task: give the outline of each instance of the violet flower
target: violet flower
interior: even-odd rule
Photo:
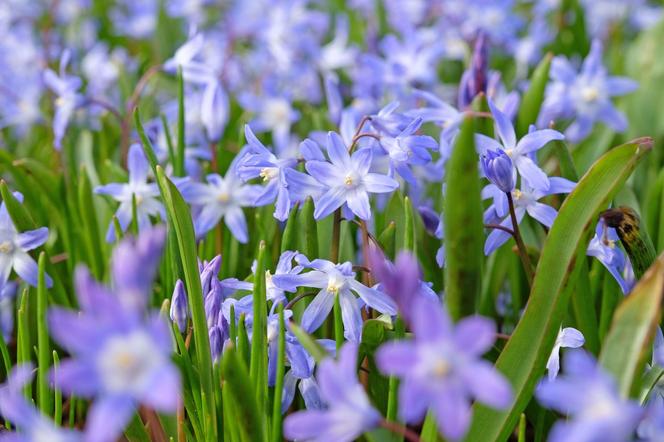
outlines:
[[[585,339],[582,333],[577,329],[570,327],[560,329],[553,348],[546,365],[548,372],[548,377],[549,381],[553,381],[556,377],[560,368],[560,348],[578,348],[584,345]]]
[[[615,279],[619,285],[624,295],[628,294],[631,290],[636,282],[634,276],[631,263],[619,246],[619,239],[617,233],[614,228],[607,227],[604,220],[600,219],[597,225],[595,235],[591,240],[586,253],[588,256],[592,256],[598,259]]]
[[[19,233],[16,228],[7,210],[5,203],[3,201],[0,205],[0,286],[4,287],[8,282],[12,268],[20,278],[35,288],[38,284],[38,268],[37,264],[28,252],[44,244],[47,240],[49,232],[48,228],[44,227]],[[45,275],[45,280],[47,287],[51,287],[53,282],[50,276]],[[15,191],[14,195],[21,203],[24,197],[19,193]]]
[[[356,280],[351,263],[335,264],[327,260],[317,259],[309,262],[302,255],[300,263],[303,267],[313,269],[309,272],[298,274],[288,274],[274,275],[271,280],[286,291],[293,292],[299,287],[311,287],[321,289],[304,311],[301,321],[302,328],[308,332],[312,332],[319,328],[332,309],[335,297],[339,297],[345,336],[349,341],[360,342],[362,327],[362,320],[358,303],[352,292],[356,293],[368,306],[382,313],[396,315],[396,305],[387,295],[374,289],[367,287]]]
[[[127,164],[129,175],[129,183],[114,183],[98,186],[94,189],[95,193],[110,196],[120,203],[115,215],[123,232],[127,230],[132,220],[133,200],[136,200],[136,215],[139,231],[143,231],[151,226],[150,217],[159,217],[163,220],[167,219],[165,209],[159,199],[159,190],[156,183],[148,183],[149,164],[139,144],[132,144],[129,150]],[[114,223],[110,222],[106,236],[107,243],[116,241]]]
[[[565,137],[559,132],[550,129],[532,130],[517,142],[516,136],[513,125],[507,116],[493,104],[493,100],[488,100],[489,106],[494,119],[496,131],[502,143],[480,134],[475,135],[475,140],[480,154],[484,154],[488,151],[504,151],[506,155],[510,157],[515,167],[523,179],[527,182],[530,187],[544,191],[549,190],[549,178],[533,160],[533,154],[552,140],[561,140]]]
[[[76,274],[76,289],[81,312],[55,307],[51,308],[48,313],[49,330],[55,342],[67,351],[72,357],[65,360],[51,374],[53,381],[64,393],[94,399],[88,414],[86,432],[88,441],[112,441],[118,437],[135,412],[138,404],[144,404],[160,412],[174,413],[181,396],[181,385],[179,371],[170,359],[173,349],[171,335],[163,317],[156,312],[147,314],[135,306],[147,304],[134,302],[130,304],[122,301],[127,298],[122,292],[127,287],[137,287],[141,286],[126,281],[136,281],[154,273],[159,259],[144,260],[143,266],[125,267],[122,272],[113,275],[115,289],[111,290],[93,280],[85,268],[78,268]],[[149,290],[134,296],[149,297]],[[151,243],[156,251],[162,244]],[[153,252],[144,255],[154,257]]]
[[[189,182],[182,186],[182,195],[187,202],[191,204],[198,213],[195,219],[194,225],[197,237],[201,237],[216,226],[222,219],[233,235],[239,242],[244,243],[248,242],[248,229],[242,207],[255,206],[256,200],[263,190],[261,186],[244,184],[236,174],[238,162],[242,155],[238,154],[233,161],[224,178],[217,174],[209,174],[206,178],[208,184]]]
[[[591,131],[594,125],[598,121],[602,122],[617,132],[623,132],[627,127],[627,121],[624,115],[616,109],[611,99],[634,91],[639,85],[629,78],[609,76],[606,69],[602,63],[602,43],[598,40],[594,40],[590,52],[584,61],[581,70],[577,73],[571,63],[564,57],[557,57],[553,59],[550,72],[551,82],[547,87],[546,94],[538,120],[538,126],[546,126],[553,120],[561,119],[574,120],[565,132],[567,138],[573,142],[578,142],[584,139]]]
[[[594,441],[621,442],[630,439],[643,412],[638,404],[620,397],[614,379],[605,372],[587,352],[580,350],[568,353],[563,364],[563,376],[557,377],[554,381],[541,383],[535,393],[537,399],[544,407],[553,409],[568,416],[566,420],[561,420],[554,425],[549,436],[550,442],[577,441]]]
[[[339,135],[333,132],[328,132],[327,151],[330,161],[310,160],[306,162],[306,168],[308,173],[328,189],[318,200],[315,207],[314,217],[318,220],[327,216],[340,207],[346,204],[355,215],[364,220],[368,220],[371,215],[371,210],[368,193],[388,193],[393,191],[398,187],[398,183],[393,179],[387,176],[369,172],[373,156],[372,151],[367,148],[358,150],[351,156]]]
[[[330,358],[321,361],[317,377],[321,397],[328,407],[322,410],[313,410],[299,411],[286,417],[284,423],[284,435],[286,439],[292,440],[327,441],[350,442],[365,432],[376,428],[381,420],[381,415],[371,404],[367,395],[357,378],[357,357],[358,345],[353,343],[346,343],[340,351],[338,362]]]
[[[505,408],[512,400],[511,387],[507,381],[489,362],[482,359],[481,355],[490,349],[496,337],[495,325],[491,320],[478,316],[465,318],[455,325],[439,303],[426,298],[418,298],[413,308],[411,324],[415,339],[411,341],[392,341],[381,346],[376,353],[376,362],[383,373],[400,377],[399,398],[399,409],[401,417],[410,424],[422,420],[428,408],[432,411],[443,436],[452,440],[460,439],[467,431],[471,418],[471,399],[495,408]]]
[[[18,431],[14,434],[1,433],[0,439],[4,441],[21,442],[53,441],[64,442],[77,442],[85,440],[79,431],[58,427],[51,419],[44,415],[30,402],[26,400],[23,391],[25,385],[31,383],[33,376],[33,368],[31,364],[23,364],[13,368],[7,379],[7,383],[0,386],[0,415],[14,424]]]

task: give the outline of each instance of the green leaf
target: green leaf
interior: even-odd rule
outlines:
[[[185,122],[185,117],[184,82],[182,69],[181,66],[178,70],[177,80],[178,84],[178,103],[177,148],[176,160],[173,165],[174,169],[174,174],[177,176],[185,176],[185,147],[186,143],[185,130],[186,125]]]
[[[415,228],[413,216],[413,209],[412,204],[410,198],[406,197],[404,199],[404,217],[405,223],[404,238],[403,249],[411,252],[415,255]]]
[[[314,359],[318,363],[324,359],[329,356],[323,348],[312,336],[307,333],[298,325],[293,322],[289,324],[290,331],[294,334],[300,343],[305,349]]]
[[[265,407],[267,395],[267,340],[267,312],[265,264],[267,250],[264,241],[260,241],[258,249],[256,272],[254,273],[253,290],[253,318],[250,367],[250,375],[252,383],[256,389],[256,400],[260,407]]]
[[[36,229],[36,225],[25,206],[17,199],[9,189],[5,181],[0,181],[0,194],[12,221],[19,232]]]
[[[236,423],[239,427],[242,441],[262,441],[266,440],[264,430],[264,421],[256,400],[257,393],[243,363],[241,362],[233,345],[229,345],[226,349],[222,358],[222,369],[224,378],[224,382],[222,388],[227,390],[233,400],[237,419]]]
[[[646,357],[650,353],[652,340],[660,319],[661,307],[664,291],[664,254],[653,264],[629,295],[624,299],[615,312],[610,330],[605,340],[599,359],[600,364],[616,379],[621,394],[625,397],[638,394],[637,382],[642,374]]]
[[[207,324],[204,308],[202,290],[198,268],[194,229],[189,208],[175,186],[165,174],[161,166],[156,166],[157,179],[168,217],[169,226],[175,233],[183,269],[189,308],[192,316],[193,332],[202,392],[212,392],[212,366]],[[202,407],[207,421],[205,425],[209,437],[216,438],[216,421],[209,413],[215,409],[213,395],[208,393]]]
[[[283,309],[283,305],[279,304],[279,329],[276,376],[274,391],[272,422],[272,440],[275,442],[280,442],[283,440],[282,433],[282,421],[283,417],[281,407],[285,369],[285,325]]]
[[[533,73],[527,90],[523,96],[517,117],[517,123],[516,128],[517,136],[521,137],[528,133],[529,126],[536,123],[544,97],[545,89],[549,79],[549,72],[553,55],[549,52],[539,64]]]
[[[46,255],[41,251],[38,262],[37,312],[37,327],[38,369],[37,383],[38,389],[38,399],[39,409],[46,415],[50,415],[52,410],[51,395],[48,384],[48,373],[50,366],[51,352],[47,324],[46,314],[48,302],[45,279],[45,269]]]
[[[391,260],[395,259],[396,228],[395,221],[391,221],[388,225],[379,236],[378,241],[380,244],[386,257],[387,257]]]
[[[301,249],[303,254],[309,258],[312,259],[319,256],[318,235],[317,223],[313,216],[314,210],[314,204],[312,198],[308,197],[305,201],[299,216],[300,222],[300,226],[303,230]]]
[[[521,319],[496,363],[497,369],[505,375],[513,388],[515,398],[506,410],[498,410],[476,405],[471,427],[466,437],[467,441],[503,441],[508,438],[531,397],[536,384],[543,374],[546,361],[552,348],[564,315],[567,310],[567,303],[570,291],[566,284],[575,265],[575,261],[585,255],[586,241],[595,224],[599,212],[608,205],[612,198],[627,179],[639,161],[652,147],[652,138],[641,138],[612,149],[598,160],[581,179],[575,189],[565,200],[544,244],[529,299]]]
[[[475,312],[481,292],[484,235],[483,228],[480,182],[477,164],[478,160],[474,142],[475,123],[473,119],[465,118],[446,168],[446,193],[443,212],[444,219],[446,264],[445,269],[445,300],[451,316],[456,320]]]
[[[282,237],[280,251],[282,253],[286,251],[294,251],[298,249],[298,245],[297,247],[299,237],[298,226],[298,215],[299,201],[292,208],[286,223]]]

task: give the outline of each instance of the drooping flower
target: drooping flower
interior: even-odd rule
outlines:
[[[201,237],[217,225],[222,219],[233,235],[239,242],[244,243],[248,242],[248,230],[245,217],[242,208],[256,205],[256,200],[263,191],[262,186],[258,185],[245,184],[237,175],[237,165],[241,154],[237,155],[223,178],[218,174],[210,174],[206,176],[207,184],[191,182],[186,183],[182,188],[182,194],[185,200],[193,206],[198,212],[195,218],[194,225],[197,237]]]
[[[595,235],[591,240],[586,253],[589,256],[593,256],[599,260],[619,284],[622,291],[625,295],[630,292],[635,283],[635,280],[630,261],[619,246],[619,239],[617,233],[614,228],[607,227],[604,219],[600,219],[597,225]]]
[[[9,375],[6,384],[0,386],[0,415],[14,424],[17,428],[17,433],[13,434],[3,433],[0,437],[3,441],[22,442],[54,441],[65,442],[78,442],[84,440],[83,435],[75,430],[61,428],[43,414],[31,403],[27,401],[23,393],[24,386],[30,383],[33,377],[33,368],[31,364],[17,365]]]
[[[549,178],[550,184],[548,191],[535,190],[524,183],[521,190],[516,189],[511,192],[514,203],[517,222],[520,224],[526,213],[549,229],[558,213],[555,208],[537,201],[545,196],[555,194],[570,193],[577,184],[561,177]],[[491,184],[484,188],[482,193],[485,198],[493,197],[494,202],[485,212],[485,223],[498,223],[504,227],[512,230],[512,224],[509,211],[506,193]],[[487,238],[484,249],[486,255],[490,254],[503,244],[511,237],[509,233],[498,229],[493,229]]]
[[[548,379],[551,381],[555,379],[560,369],[560,348],[578,348],[584,345],[585,339],[582,333],[577,329],[570,327],[561,328],[558,334],[553,348],[546,365],[548,372]]]
[[[94,399],[88,414],[86,430],[87,440],[104,442],[116,440],[140,403],[159,411],[169,413],[175,412],[181,393],[179,371],[169,358],[173,350],[171,336],[163,317],[156,312],[146,312],[136,307],[141,303],[126,304],[122,293],[123,287],[134,286],[125,282],[143,278],[139,274],[152,274],[159,260],[152,260],[114,276],[114,290],[96,283],[84,267],[77,269],[76,276],[77,295],[82,311],[78,312],[58,307],[51,308],[48,313],[49,329],[54,340],[72,356],[51,373],[53,381],[64,393]],[[148,291],[140,294],[146,298],[150,295]]]
[[[372,406],[362,385],[358,382],[356,368],[358,346],[353,343],[346,343],[341,349],[338,361],[328,358],[322,361],[319,368],[317,377],[321,397],[328,407],[324,409],[300,411],[287,416],[284,422],[284,435],[288,440],[330,441],[349,442],[355,439],[363,433],[377,427],[381,419],[380,413]]]
[[[496,336],[494,323],[488,319],[476,316],[463,319],[455,326],[439,302],[426,298],[419,298],[414,305],[411,324],[415,340],[389,342],[381,346],[376,353],[377,364],[383,373],[400,377],[399,398],[399,409],[401,417],[408,423],[420,422],[429,408],[434,413],[441,433],[447,438],[454,440],[460,439],[466,433],[471,417],[471,399],[496,408],[506,407],[512,399],[511,387],[507,381],[489,362],[482,359],[481,355],[491,348]]]
[[[362,320],[358,303],[352,292],[356,293],[368,306],[380,312],[392,315],[396,314],[396,304],[387,295],[374,289],[367,287],[356,280],[351,263],[335,264],[327,260],[317,259],[310,262],[302,255],[299,263],[304,267],[312,269],[312,271],[295,275],[291,274],[274,275],[271,280],[285,291],[293,292],[299,287],[312,287],[321,289],[304,311],[301,322],[303,329],[311,333],[319,328],[332,309],[337,295],[339,299],[344,327],[344,336],[351,341],[359,343],[362,329]]]
[[[13,268],[17,275],[29,284],[36,287],[38,283],[38,268],[37,264],[34,260],[27,252],[36,248],[44,244],[48,238],[49,230],[45,227],[19,233],[10,217],[4,202],[0,203],[0,287],[5,287],[8,282],[10,274]],[[53,282],[50,276],[45,275],[45,280],[47,287],[51,287]],[[24,197],[19,193],[14,193],[15,198],[22,202]]]
[[[369,201],[369,193],[388,193],[393,191],[398,187],[398,183],[393,179],[384,175],[369,172],[373,156],[372,151],[368,148],[356,150],[351,156],[339,135],[333,132],[328,132],[327,151],[330,162],[315,160],[306,161],[306,168],[308,173],[328,189],[317,201],[314,214],[315,219],[321,219],[327,216],[340,207],[346,204],[355,215],[364,220],[368,220],[371,215],[371,209]]]
[[[44,82],[57,96],[55,103],[55,114],[53,123],[54,141],[55,148],[59,150],[62,146],[61,142],[67,128],[75,110],[83,103],[84,98],[78,91],[82,85],[81,79],[77,77],[68,75],[66,69],[71,56],[70,52],[67,50],[62,53],[60,60],[59,75],[50,69],[46,69],[44,76]]]
[[[150,218],[159,216],[162,220],[166,219],[165,209],[160,201],[158,201],[159,191],[157,184],[148,182],[149,165],[140,145],[132,144],[129,150],[127,164],[130,180],[126,183],[112,183],[96,187],[95,193],[110,196],[120,203],[115,215],[123,232],[127,230],[132,220],[133,200],[136,200],[136,215],[139,231],[143,231],[151,226]],[[110,222],[106,236],[107,243],[116,241],[114,223]]]
[[[488,100],[489,106],[494,119],[496,131],[502,143],[480,134],[475,135],[476,144],[481,155],[486,155],[487,151],[504,151],[506,155],[510,157],[515,167],[521,176],[532,188],[544,191],[549,191],[549,178],[533,160],[533,153],[540,149],[553,140],[561,140],[565,137],[559,132],[550,129],[536,130],[532,128],[530,132],[517,142],[514,128],[508,117],[494,105],[493,100]]]
[[[616,109],[611,99],[634,91],[638,86],[637,82],[625,77],[609,76],[605,67],[602,63],[602,43],[598,40],[594,40],[590,52],[584,61],[579,74],[565,57],[557,57],[553,59],[550,72],[551,82],[547,87],[545,99],[538,120],[540,126],[547,126],[551,121],[561,119],[573,121],[564,133],[571,142],[578,142],[584,139],[590,132],[596,122],[601,121],[617,132],[623,132],[627,127],[627,121],[624,115]]]
[[[549,436],[550,442],[577,441],[591,441],[600,440],[610,442],[621,442],[629,439],[634,431],[641,416],[642,411],[638,404],[620,397],[614,379],[604,371],[589,354],[580,349],[567,354],[563,364],[563,376],[558,376],[554,381],[541,383],[535,393],[538,400],[544,407],[553,409],[567,416],[567,420],[556,422]]]

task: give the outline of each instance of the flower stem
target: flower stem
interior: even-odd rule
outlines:
[[[524,242],[521,236],[515,211],[514,203],[511,192],[506,192],[509,206],[509,210],[513,229],[513,236],[516,242],[521,260],[530,285],[532,285],[534,271]]]
[[[335,264],[337,264],[339,259],[340,239],[341,210],[341,208],[337,208],[334,213],[333,226],[330,260]]]
[[[380,426],[396,434],[403,436],[407,441],[412,442],[420,442],[421,440],[418,434],[412,430],[405,426],[399,423],[391,421],[383,420],[380,422]]]
[[[336,354],[338,355],[342,346],[344,342],[344,330],[340,303],[339,294],[334,294],[334,305],[333,309],[334,319],[334,331],[336,347]]]

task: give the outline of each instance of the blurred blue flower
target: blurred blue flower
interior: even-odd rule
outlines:
[[[217,174],[210,174],[206,176],[207,184],[191,182],[185,183],[182,187],[182,194],[185,200],[192,205],[197,212],[194,225],[197,237],[201,237],[216,226],[222,219],[233,235],[239,242],[244,243],[248,242],[248,230],[242,207],[257,206],[256,201],[263,191],[263,186],[244,184],[237,174],[238,161],[243,156],[239,153],[233,161],[224,178]]]
[[[44,73],[44,82],[52,91],[56,95],[55,106],[55,113],[53,122],[54,142],[55,148],[59,150],[62,147],[61,142],[67,128],[75,110],[83,104],[84,98],[78,91],[82,87],[82,82],[79,77],[71,76],[66,73],[66,68],[70,60],[71,54],[68,50],[65,50],[60,58],[59,75],[50,69],[46,69]]]
[[[35,287],[38,285],[38,268],[37,264],[34,260],[27,252],[36,248],[42,245],[47,241],[49,233],[48,228],[44,227],[19,233],[16,228],[7,210],[5,202],[0,203],[0,287],[4,288],[8,281],[12,269],[27,283]],[[53,282],[50,276],[45,273],[45,280],[47,287],[51,287]],[[23,200],[23,196],[17,192],[13,194],[21,203]]]
[[[317,377],[321,397],[328,407],[322,410],[313,410],[299,411],[286,417],[284,424],[284,436],[291,440],[332,440],[342,442],[350,442],[365,432],[378,426],[381,419],[380,413],[372,406],[366,393],[357,378],[357,358],[358,346],[354,343],[346,343],[342,348],[337,361],[331,358],[327,358],[320,363]]]
[[[249,125],[245,125],[245,135],[248,145],[238,162],[237,173],[240,178],[245,181],[259,177],[267,184],[254,203],[258,206],[269,204],[276,200],[274,216],[281,221],[285,221],[288,217],[292,205],[290,198],[287,179],[284,170],[296,166],[298,161],[294,158],[278,158],[257,139]]]
[[[553,348],[546,365],[549,381],[553,381],[557,377],[560,367],[560,348],[578,348],[584,345],[585,339],[582,333],[577,329],[570,327],[560,329]]]
[[[645,408],[645,414],[643,419],[638,425],[637,430],[638,440],[653,442],[664,440],[664,396],[657,394],[653,394]]]
[[[83,435],[75,430],[61,428],[45,415],[40,412],[32,403],[27,401],[24,395],[23,390],[26,385],[31,383],[33,376],[33,368],[31,364],[16,365],[9,374],[6,384],[0,386],[0,414],[17,427],[17,433],[13,434],[3,433],[1,439],[6,441],[17,442],[55,441],[64,442],[78,442],[84,440]]]
[[[624,115],[616,109],[611,100],[614,97],[624,95],[633,91],[638,87],[638,83],[626,77],[609,76],[606,69],[602,63],[602,43],[598,40],[594,40],[591,49],[578,73],[567,59],[559,56],[553,59],[550,72],[551,81],[547,87],[546,94],[538,120],[539,126],[546,126],[552,121],[561,119],[573,121],[564,134],[572,142],[582,141],[591,131],[594,125],[598,121],[602,122],[617,132],[623,132],[627,127],[627,121]]]
[[[407,422],[414,423],[422,420],[428,408],[432,411],[443,436],[452,440],[460,439],[466,433],[471,417],[471,399],[495,408],[507,407],[512,399],[511,387],[505,378],[495,370],[491,363],[482,359],[481,355],[490,349],[496,337],[495,324],[489,319],[477,316],[462,319],[455,325],[438,301],[418,297],[413,308],[411,324],[415,339],[411,341],[394,341],[381,345],[376,354],[376,362],[383,373],[400,377],[399,396],[399,409],[401,417]]]
[[[151,252],[140,251],[140,245],[133,246],[139,255],[148,256],[139,266],[133,266],[113,275],[114,289],[110,289],[95,282],[85,268],[78,268],[76,274],[76,290],[81,312],[53,306],[48,313],[49,330],[54,340],[72,356],[51,372],[52,381],[65,393],[84,398],[95,398],[87,416],[86,441],[114,441],[122,432],[140,403],[164,413],[175,413],[181,394],[180,372],[170,359],[173,349],[171,334],[163,317],[157,312],[148,312],[138,307],[139,302],[126,303],[126,290],[138,290],[143,284],[136,285],[132,281],[141,281],[148,275],[154,275],[158,264],[155,254],[163,245],[151,239],[144,244],[150,244]],[[147,291],[132,294],[132,298],[141,296],[147,299],[150,294],[149,286]],[[124,259],[119,255],[113,259]],[[163,244],[163,230],[160,235]]]
[[[350,262],[335,264],[329,261],[320,259],[309,261],[300,254],[300,265],[313,271],[297,274],[282,274],[272,276],[272,281],[284,290],[290,292],[296,291],[298,287],[311,287],[321,289],[304,311],[301,321],[302,328],[309,333],[318,329],[333,308],[335,297],[339,297],[345,336],[350,341],[359,342],[362,330],[362,320],[358,303],[352,292],[356,293],[368,306],[380,312],[392,315],[396,314],[396,305],[390,297],[383,293],[368,287],[357,281]]]
[[[129,150],[127,164],[129,175],[129,183],[112,183],[96,187],[94,193],[111,196],[120,203],[115,215],[123,232],[127,230],[132,220],[133,200],[136,200],[136,215],[139,232],[151,227],[150,217],[159,217],[164,221],[166,217],[165,208],[159,200],[159,190],[156,183],[148,183],[148,175],[150,168],[140,145],[132,144]],[[108,228],[106,236],[107,243],[116,241],[114,225],[112,221]]]
[[[555,208],[537,201],[547,195],[570,193],[577,184],[561,177],[549,178],[550,185],[548,191],[537,190],[523,184],[521,190],[516,189],[511,192],[515,207],[516,220],[520,224],[526,213],[549,229],[558,213]],[[483,189],[482,194],[484,198],[493,197],[493,203],[486,210],[484,216],[485,224],[497,223],[506,228],[512,229],[512,224],[509,214],[509,208],[506,193],[499,189],[494,184],[490,184]],[[510,234],[500,229],[493,229],[486,239],[484,250],[486,255],[490,254],[512,237]]]
[[[597,258],[604,266],[619,284],[621,289],[624,294],[628,294],[636,283],[631,264],[629,260],[619,246],[619,239],[617,233],[614,228],[608,227],[603,219],[599,219],[595,233],[588,246],[586,254]]]
[[[318,160],[308,160],[305,165],[308,173],[328,189],[317,201],[314,216],[317,220],[327,216],[340,207],[346,204],[355,215],[364,220],[368,220],[371,215],[371,210],[368,193],[388,193],[393,191],[398,187],[398,183],[393,179],[387,176],[369,172],[373,156],[371,149],[359,149],[351,156],[339,135],[333,132],[328,132],[327,151],[330,162]]]
[[[486,94],[488,83],[488,68],[489,60],[488,43],[485,34],[480,31],[476,38],[470,66],[462,75],[459,86],[458,99],[458,105],[459,109],[465,109],[469,107],[475,97],[481,93]]]
[[[3,284],[0,290],[0,334],[4,339],[6,343],[9,340],[14,328],[14,305],[13,300],[16,294],[17,284],[11,280]]]
[[[493,100],[489,100],[489,107],[494,118],[496,131],[501,141],[500,143],[493,139],[481,134],[476,134],[475,141],[480,154],[484,154],[488,151],[502,151],[511,158],[515,168],[530,187],[544,191],[549,191],[549,179],[546,174],[534,161],[534,153],[552,140],[561,140],[565,137],[559,132],[550,129],[534,130],[533,126],[527,135],[517,141],[513,125],[507,116],[494,105]]]
[[[642,410],[637,403],[621,398],[614,379],[604,371],[586,351],[576,350],[567,354],[563,364],[563,375],[550,382],[545,381],[536,389],[535,396],[544,407],[553,409],[567,416],[567,420],[556,422],[548,438],[550,442],[577,441],[593,441],[622,442],[630,439],[642,414]]]

